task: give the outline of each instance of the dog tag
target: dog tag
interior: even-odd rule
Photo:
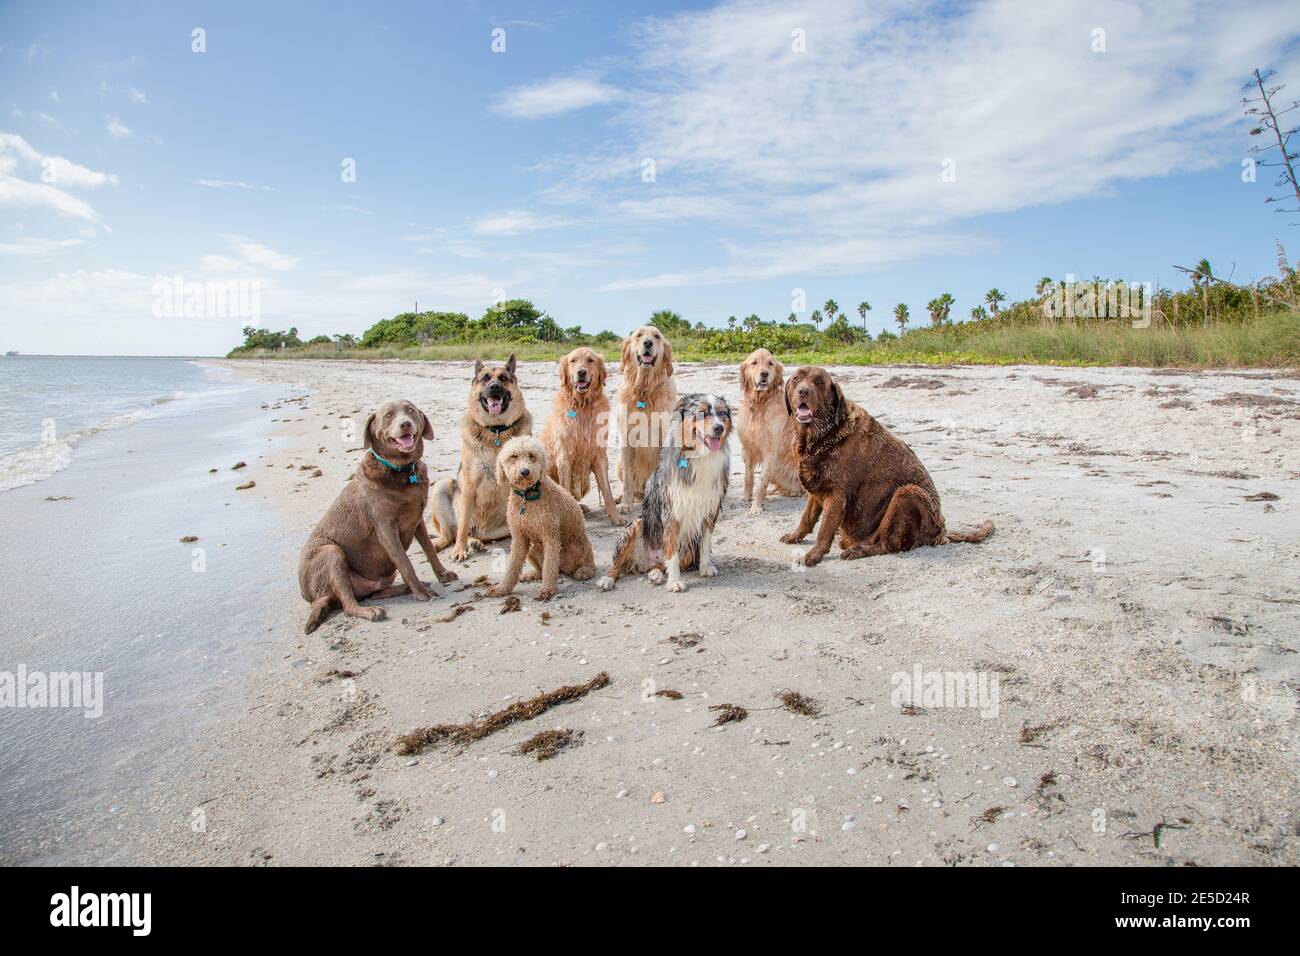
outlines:
[[[685,468],[689,467],[688,459],[684,458],[680,458],[678,462],[678,468]]]
[[[567,412],[567,416],[570,418],[577,418],[577,411],[572,409]]]
[[[647,407],[646,402],[642,401],[637,401],[635,406],[639,409],[643,409]]]

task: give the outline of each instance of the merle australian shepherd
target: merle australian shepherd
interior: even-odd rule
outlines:
[[[681,395],[676,404],[657,465],[647,482],[640,515],[625,531],[617,544],[612,566],[596,584],[603,591],[613,590],[616,580],[624,574],[648,571],[654,584],[666,580],[669,591],[686,591],[680,572],[696,568],[702,578],[718,574],[711,553],[712,535],[725,496],[729,474],[729,438],[733,427],[729,404],[719,396],[700,393]]]

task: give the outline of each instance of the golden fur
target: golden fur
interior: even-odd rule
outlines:
[[[465,560],[471,546],[480,551],[485,541],[499,540],[510,534],[505,511],[510,495],[509,487],[498,484],[496,462],[501,447],[511,438],[532,433],[532,419],[515,376],[516,360],[512,354],[505,365],[485,365],[477,361],[469,392],[467,412],[461,422],[462,455],[457,478],[440,480],[431,490],[433,527],[440,534],[434,548],[440,550],[455,542],[451,557],[457,561]],[[498,411],[493,411],[492,401],[500,401],[504,406]]]
[[[586,496],[593,475],[610,522],[616,526],[623,523],[613,499],[608,476],[607,444],[610,419],[610,405],[604,393],[606,370],[603,358],[588,347],[578,347],[559,361],[560,389],[554,399],[541,439],[551,463],[549,474],[579,502]]]
[[[508,595],[520,580],[535,580],[540,573],[542,584],[536,596],[538,601],[547,601],[557,593],[559,574],[565,574],[577,580],[587,580],[595,574],[593,549],[586,532],[582,511],[573,496],[550,476],[548,457],[543,443],[538,439],[528,436],[513,438],[503,446],[497,460],[498,479],[501,486],[510,490],[507,515],[511,539],[509,564],[501,582],[486,592],[491,598]],[[533,569],[528,575],[521,575],[525,561],[531,562]]]
[[[672,347],[661,331],[653,326],[642,326],[632,332],[622,343],[620,366],[623,377],[618,392],[620,443],[619,471],[622,504],[627,508],[643,496],[646,482],[657,466],[663,441],[661,430],[675,404],[677,395],[673,374]]]
[[[769,485],[777,494],[799,496],[805,493],[798,475],[798,460],[794,450],[795,424],[784,402],[784,367],[767,349],[761,348],[751,353],[740,366],[741,398],[737,425],[744,463],[744,497],[752,502],[749,515],[761,514]],[[761,468],[757,486],[754,479],[755,470]]]

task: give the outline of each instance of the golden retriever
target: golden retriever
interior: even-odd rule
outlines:
[[[599,354],[584,346],[574,349],[560,360],[560,389],[555,398],[541,438],[551,463],[551,476],[579,502],[586,496],[593,474],[609,521],[616,526],[624,523],[615,505],[608,477],[607,445],[610,423],[610,405],[603,391],[606,379],[605,362]]]
[[[643,496],[646,483],[658,465],[666,426],[677,397],[673,375],[672,346],[657,327],[646,325],[635,330],[623,341],[620,366],[623,377],[617,395],[619,410],[621,504],[627,509]]]
[[[497,460],[498,479],[512,494],[507,514],[511,537],[509,564],[501,582],[486,592],[490,598],[508,595],[520,580],[535,580],[539,573],[543,583],[536,596],[537,601],[547,601],[557,593],[559,574],[565,574],[577,580],[589,580],[596,572],[592,546],[586,532],[583,514],[573,496],[550,476],[548,458],[541,440],[528,436],[513,438],[504,445]],[[520,577],[526,559],[534,568],[528,576]]]
[[[759,348],[750,354],[740,366],[741,398],[737,419],[737,425],[744,463],[744,497],[752,502],[749,515],[761,514],[769,487],[781,495],[796,496],[804,494],[798,473],[798,461],[794,450],[795,424],[783,400],[784,366],[765,348]],[[756,469],[761,469],[757,486],[754,482]]]

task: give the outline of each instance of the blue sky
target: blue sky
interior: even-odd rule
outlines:
[[[884,327],[895,302],[907,302],[916,318],[937,292],[952,292],[961,317],[995,284],[1013,298],[1029,295],[1038,276],[1103,275],[1182,286],[1172,266],[1208,257],[1218,273],[1251,279],[1273,271],[1277,237],[1300,256],[1300,231],[1265,206],[1271,175],[1243,184],[1240,166],[1250,144],[1238,105],[1241,84],[1254,65],[1273,66],[1300,96],[1300,4],[1277,2],[910,3],[813,0],[807,3],[649,4],[448,3],[320,4],[9,3],[0,8],[0,349],[72,353],[219,354],[236,343],[247,315],[158,315],[158,276],[257,286],[260,325],[315,333],[354,332],[414,304],[480,314],[495,296],[529,297],[563,324],[627,331],[660,307],[715,325],[731,314],[784,318],[801,288],[811,309],[832,296],[847,310],[868,299],[872,331]],[[207,52],[192,52],[193,29],[203,29]],[[346,159],[356,160],[355,183],[341,176]],[[504,52],[493,52],[493,30],[504,30]]]

